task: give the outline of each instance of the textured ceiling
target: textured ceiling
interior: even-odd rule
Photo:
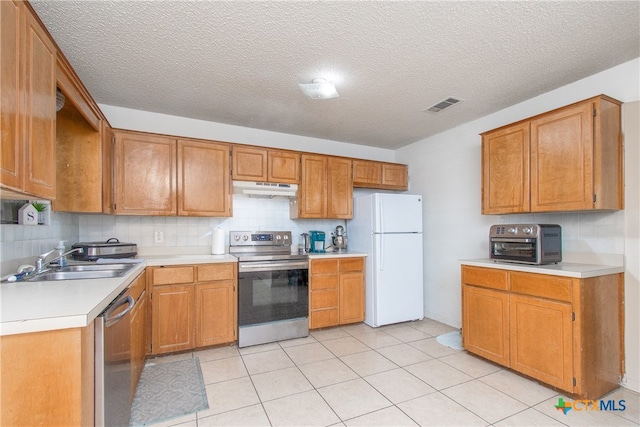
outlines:
[[[640,56],[640,1],[483,2],[429,1],[78,1],[31,0],[32,5],[98,103],[274,131],[392,149],[420,140]],[[310,100],[301,93],[297,83],[310,83],[316,76],[334,80],[341,97],[328,100]],[[452,95],[465,101],[438,114],[423,112],[431,105]]]

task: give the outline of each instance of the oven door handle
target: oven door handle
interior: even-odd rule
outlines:
[[[260,271],[266,271],[289,270],[304,269],[308,269],[308,261],[303,261],[301,262],[257,262],[243,263],[239,264],[239,272]]]
[[[515,243],[533,243],[537,240],[535,239],[531,239],[525,238],[519,239],[515,238],[491,238],[491,242]]]

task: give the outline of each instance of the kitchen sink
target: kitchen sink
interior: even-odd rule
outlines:
[[[136,264],[93,264],[91,265],[74,265],[48,271],[30,278],[29,281],[35,282],[44,281],[76,280],[85,279],[110,278],[122,277],[127,274],[129,270],[133,268]]]
[[[77,265],[73,265],[56,269],[56,272],[79,272],[100,271],[119,270],[119,271],[132,269],[133,265],[134,264],[115,263],[113,264],[99,264]]]

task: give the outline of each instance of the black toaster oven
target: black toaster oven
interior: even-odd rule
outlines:
[[[540,265],[562,262],[562,237],[561,226],[556,224],[508,224],[504,225],[492,225],[490,231],[490,258],[497,262],[507,262]]]

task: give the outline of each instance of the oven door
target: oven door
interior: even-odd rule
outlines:
[[[245,326],[299,318],[308,318],[308,260],[302,261],[279,261],[243,262],[239,263],[238,326]]]
[[[538,264],[537,239],[533,238],[512,239],[504,238],[491,238],[490,243],[490,258],[494,260],[532,264]]]

